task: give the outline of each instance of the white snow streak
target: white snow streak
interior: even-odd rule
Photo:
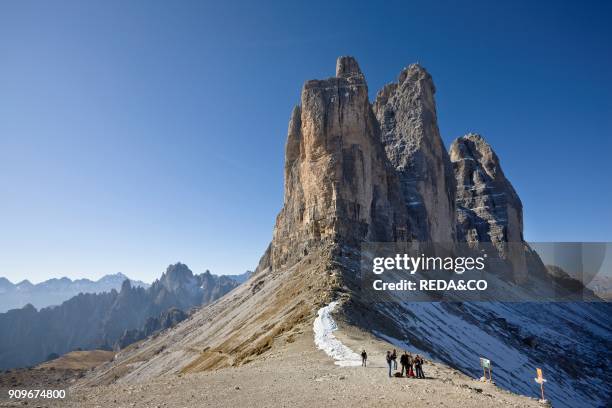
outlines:
[[[331,315],[338,303],[337,300],[319,310],[318,315],[313,324],[314,340],[317,347],[325,352],[329,356],[335,360],[335,364],[341,366],[357,366],[361,365],[361,357],[356,353],[339,341],[333,334],[338,328]]]

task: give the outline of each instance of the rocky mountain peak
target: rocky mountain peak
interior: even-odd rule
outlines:
[[[23,280],[15,285],[16,288],[21,291],[28,290],[29,290],[34,286],[30,281],[26,279],[27,280]]]
[[[493,180],[497,177],[497,173],[501,172],[499,180],[505,179],[500,164],[498,157],[492,148],[480,134],[470,133],[455,140],[450,149],[450,156],[452,163],[464,160],[471,160],[477,162],[481,165],[481,169]]]
[[[460,241],[473,242],[523,242],[523,226],[522,203],[513,187],[504,174],[498,157],[492,148],[481,135],[470,133],[455,140],[452,144],[450,150],[450,157],[453,164],[457,186],[458,229]]]
[[[188,266],[179,262],[178,263],[169,265],[159,280],[155,281],[152,286],[155,291],[166,292],[182,296],[187,296],[192,297],[197,295],[193,292],[197,290],[198,284],[195,276]]]
[[[390,166],[380,139],[379,127],[368,99],[367,84],[354,57],[340,57],[337,62],[336,76],[323,80],[307,81],[302,90],[300,107],[294,108],[289,126],[286,148],[284,207],[277,218],[272,246],[272,266],[276,268],[295,260],[313,248],[331,242],[337,242],[345,244],[357,243],[364,239],[384,241],[404,240],[408,235],[406,208],[402,203],[398,179]]]
[[[164,279],[169,282],[181,282],[189,280],[194,276],[192,271],[190,270],[188,266],[179,262],[175,264],[169,265],[162,277],[162,281]]]
[[[400,86],[407,80],[413,83],[421,80],[422,85],[426,86],[429,88],[427,91],[434,95],[436,89],[432,78],[428,71],[418,63],[414,63],[409,65],[401,71],[398,77],[398,83]]]
[[[337,59],[336,68],[336,77],[340,78],[341,77],[345,78],[353,76],[363,76],[357,61],[354,57],[348,56],[342,56]]]
[[[395,168],[399,176],[403,198],[408,209],[409,221],[418,240],[445,243],[455,241],[455,217],[454,180],[451,163],[439,132],[434,95],[435,89],[431,76],[424,68],[417,64],[412,64],[401,71],[397,82],[386,85],[377,95],[373,108],[380,125],[381,137],[388,159]]]
[[[130,291],[131,289],[131,284],[129,279],[127,279],[123,281],[120,292],[125,293]]]

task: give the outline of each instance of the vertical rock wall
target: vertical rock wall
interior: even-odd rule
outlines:
[[[337,62],[336,76],[325,80],[312,80],[305,83],[301,96],[301,106],[294,109],[290,122],[286,147],[285,182],[284,206],[277,218],[272,246],[272,264],[274,268],[290,263],[308,251],[310,247],[324,245],[327,241],[345,244],[357,244],[363,240],[376,241],[388,241],[405,240],[411,237],[407,220],[407,211],[402,199],[398,177],[389,163],[380,139],[379,126],[370,106],[366,81],[353,57],[340,57]]]
[[[410,222],[413,226],[417,240],[444,243],[455,241],[455,183],[449,157],[439,133],[434,96],[435,89],[431,76],[419,64],[412,64],[401,72],[397,83],[388,84],[378,93],[373,107],[381,127],[381,138],[388,157],[398,173],[405,203],[408,208]]]
[[[491,147],[479,134],[469,134],[455,140],[450,149],[450,157],[454,168],[457,187],[456,197],[457,203],[458,237],[460,241],[469,242],[490,242],[494,243],[523,241],[523,218],[521,201],[511,184],[504,175],[497,156]]]

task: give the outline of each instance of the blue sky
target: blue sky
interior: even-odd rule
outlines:
[[[395,80],[402,67],[418,60],[435,78],[440,130],[447,145],[456,137],[470,131],[483,133],[501,158],[503,167],[524,203],[526,239],[537,241],[612,241],[611,183],[612,121],[612,16],[610,2],[505,2],[477,1],[455,2],[219,2],[97,1],[55,2],[3,1],[0,5],[0,273],[15,282],[27,278],[34,282],[60,276],[95,278],[119,271],[148,282],[159,276],[168,264],[182,260],[196,272],[239,273],[254,267],[271,238],[275,217],[282,204],[283,153],[288,119],[305,79],[332,77],[337,55],[355,55],[366,75],[372,97],[383,84]]]

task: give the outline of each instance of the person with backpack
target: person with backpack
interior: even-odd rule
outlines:
[[[417,378],[423,379],[425,378],[424,373],[422,369],[422,365],[424,364],[424,360],[418,354],[415,358],[414,365],[415,365],[416,373]]]
[[[412,377],[416,376],[415,375],[413,370],[413,366],[414,360],[411,354],[412,353],[409,353],[407,358],[408,364],[408,369],[407,376]]]
[[[393,349],[393,351],[391,355],[391,359],[393,363],[393,369],[396,370],[397,370],[397,353],[395,349]]]
[[[361,354],[362,360],[362,366],[365,367],[367,366],[367,354],[365,350],[366,349],[364,349]]]
[[[392,377],[392,365],[391,352],[387,350],[386,359],[389,370],[388,371],[388,376],[391,377]]]
[[[406,351],[404,351],[400,358],[401,371],[401,375],[403,376],[405,371],[405,374],[407,378],[409,376],[408,361],[408,355]]]

